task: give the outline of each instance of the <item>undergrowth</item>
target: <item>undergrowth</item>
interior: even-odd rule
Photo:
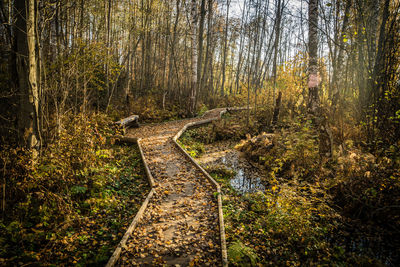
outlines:
[[[104,264],[109,258],[137,210],[149,189],[141,163],[140,155],[136,147],[113,145],[111,137],[116,132],[111,126],[111,121],[105,115],[94,115],[88,118],[69,116],[65,118],[64,128],[60,130],[56,142],[51,143],[43,150],[43,154],[35,164],[31,163],[30,155],[25,150],[2,146],[0,158],[3,169],[2,189],[6,197],[0,225],[0,265],[42,264],[67,265],[95,265]]]
[[[262,178],[267,189],[263,192],[240,194],[231,187],[229,181],[235,174],[223,168],[209,168],[209,173],[221,184],[223,192],[223,204],[229,260],[230,264],[238,266],[395,266],[399,263],[400,241],[400,215],[398,211],[400,196],[400,153],[397,147],[393,147],[377,156],[364,151],[351,138],[346,140],[330,161],[321,161],[318,152],[318,139],[310,121],[300,118],[284,125],[273,134],[258,134],[264,130],[255,126],[252,130],[244,124],[243,117],[239,114],[230,116],[224,121],[186,132],[193,142],[208,144],[220,140],[220,136],[237,140],[243,137],[243,133],[232,126],[219,128],[218,125],[237,124],[244,128],[255,137],[248,136],[238,146],[253,164],[267,171],[267,175]],[[189,151],[192,147],[182,139]],[[225,133],[219,136],[218,131]]]
[[[188,131],[186,131],[177,142],[184,148],[191,157],[196,158],[200,157],[205,151],[205,149],[203,143],[196,141],[195,137],[192,136],[192,132]]]
[[[247,132],[258,133],[261,129],[267,129],[272,115],[272,111],[268,109],[258,109],[257,113],[251,115],[248,125],[247,123],[247,111],[237,111],[225,113],[222,120],[218,120],[198,128],[188,130],[184,132],[180,139],[182,144],[187,146],[186,148],[190,150],[196,147],[200,147],[204,144],[209,144],[217,141],[230,140],[238,141],[246,137]]]

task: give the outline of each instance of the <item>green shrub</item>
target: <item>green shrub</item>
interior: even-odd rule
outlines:
[[[186,131],[178,141],[179,144],[186,150],[189,155],[195,158],[199,157],[205,152],[205,148],[203,144],[203,143],[196,141],[198,140],[194,137],[193,137],[195,132],[193,131]]]
[[[254,250],[251,248],[245,245],[239,241],[236,241],[229,246],[228,251],[228,259],[231,264],[239,266],[256,266],[256,265],[258,258]]]

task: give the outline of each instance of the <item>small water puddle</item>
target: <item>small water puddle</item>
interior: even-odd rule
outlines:
[[[264,186],[261,182],[261,179],[257,177],[258,178],[250,178],[246,176],[245,171],[246,170],[240,169],[237,172],[237,173],[233,179],[231,179],[230,183],[232,187],[236,190],[241,192],[242,193],[253,192],[260,191],[264,191],[265,187]]]
[[[237,160],[237,164],[231,164],[227,161],[226,157],[221,158],[222,163],[229,169],[235,171],[235,176],[230,180],[230,184],[235,190],[241,192],[239,193],[244,193],[260,191],[264,191],[266,189],[262,183],[260,178],[255,175],[254,171],[250,170],[249,167],[244,166],[240,166],[240,159],[240,154],[234,159]],[[254,168],[251,165],[250,168]]]
[[[206,146],[206,151],[203,156],[197,159],[202,166],[207,167],[214,167],[223,165],[227,169],[235,172],[235,176],[230,180],[230,185],[237,191],[242,194],[246,193],[250,193],[258,191],[264,191],[265,187],[262,182],[260,178],[261,174],[260,174],[258,169],[250,164],[241,154],[241,153],[232,148],[228,148],[222,144],[212,145]]]

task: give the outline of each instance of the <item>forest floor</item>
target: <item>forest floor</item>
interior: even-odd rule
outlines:
[[[70,201],[59,206],[61,211],[34,198],[34,203],[24,206],[30,216],[20,220],[15,214],[11,219],[0,221],[0,266],[99,266],[104,265],[107,261],[128,227],[130,222],[137,212],[141,204],[150,190],[137,146],[116,145],[106,146],[98,154],[89,171],[93,182],[85,182],[83,175],[77,177],[83,181],[72,186],[70,190],[70,199],[66,193],[44,191],[43,195],[48,194],[50,201],[54,201],[51,197],[63,198]],[[57,181],[65,182],[60,176],[50,171],[54,169],[59,170],[61,164],[48,159],[48,163],[40,163],[35,171],[38,187],[43,187],[46,182],[42,176],[49,177]],[[40,213],[36,210],[39,206],[39,202],[44,212]],[[93,152],[85,146],[87,155]],[[69,216],[65,220],[62,211]],[[21,204],[20,204],[15,209],[17,213]],[[67,212],[70,208],[72,213]],[[58,158],[57,154],[53,157]]]
[[[210,265],[214,266],[221,264],[217,198],[213,195],[215,190],[204,175],[181,153],[173,142],[172,138],[186,123],[217,117],[223,109],[216,109],[204,114],[203,118],[198,118],[145,126],[128,131],[127,136],[131,137],[142,138],[141,143],[146,160],[155,181],[155,194],[151,200],[142,219],[128,241],[117,264],[122,266],[135,265],[182,265],[187,266]]]

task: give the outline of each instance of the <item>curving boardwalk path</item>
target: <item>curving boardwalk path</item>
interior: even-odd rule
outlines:
[[[144,266],[221,266],[221,251],[217,199],[214,195],[215,190],[203,173],[199,170],[181,153],[171,139],[187,123],[218,117],[222,109],[214,109],[207,113],[201,118],[196,118],[153,125],[148,125],[128,131],[127,137],[142,138],[141,143],[145,158],[154,179],[155,184],[154,188],[155,192],[143,216],[123,249],[116,265],[121,266],[133,266],[137,265]]]

